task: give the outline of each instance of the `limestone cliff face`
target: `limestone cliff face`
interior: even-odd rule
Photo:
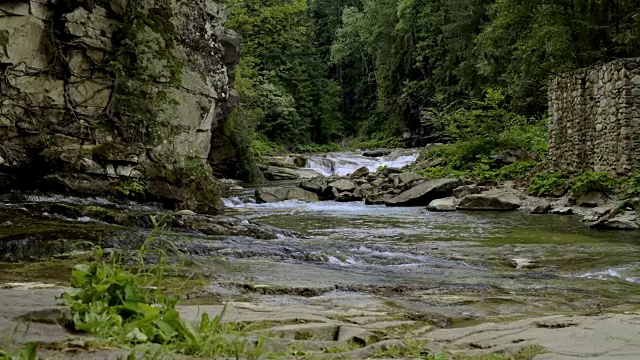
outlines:
[[[207,164],[214,133],[218,133],[234,101],[231,87],[233,69],[239,58],[239,44],[236,34],[224,29],[225,10],[222,5],[206,0],[0,0],[0,190],[19,188],[53,189],[88,194],[117,193],[143,195],[179,207],[212,213],[217,211],[217,192]]]

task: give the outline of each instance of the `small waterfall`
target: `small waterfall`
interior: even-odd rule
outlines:
[[[349,152],[328,154],[323,156],[308,157],[305,167],[313,170],[325,176],[330,176],[334,175],[341,176],[348,176],[356,170],[362,167],[367,167],[370,171],[374,172],[381,166],[400,168],[415,163],[419,155],[417,151],[409,150],[398,150],[388,155],[374,158],[365,157],[360,154]]]
[[[314,170],[319,173],[325,176],[330,176],[335,174],[336,164],[334,160],[328,158],[322,157],[313,157],[307,159],[305,167]]]

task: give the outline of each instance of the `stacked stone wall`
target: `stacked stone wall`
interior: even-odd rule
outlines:
[[[573,174],[588,171],[603,171],[619,175],[626,175],[640,170],[640,58],[620,60],[564,74],[551,81],[549,91],[549,159],[555,168],[566,173]]]

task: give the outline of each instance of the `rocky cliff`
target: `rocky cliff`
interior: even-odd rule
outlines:
[[[187,208],[201,212],[215,213],[219,210],[218,191],[207,161],[211,147],[235,101],[231,87],[233,69],[239,58],[239,43],[236,34],[224,28],[225,7],[208,0],[12,0],[0,0],[0,190],[23,189],[38,189],[89,194],[116,194],[156,200],[176,208]]]

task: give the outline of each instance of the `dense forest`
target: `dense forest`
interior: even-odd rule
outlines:
[[[240,145],[259,153],[277,147],[294,150],[348,141],[365,146],[393,145],[403,132],[410,130],[427,142],[451,142],[500,132],[515,124],[524,125],[543,121],[547,105],[546,88],[551,75],[618,58],[640,56],[640,0],[228,0],[230,15],[226,26],[239,32],[243,46],[241,63],[236,72],[236,88],[241,96],[241,104],[230,120],[230,131],[250,135],[248,142],[238,135]]]

